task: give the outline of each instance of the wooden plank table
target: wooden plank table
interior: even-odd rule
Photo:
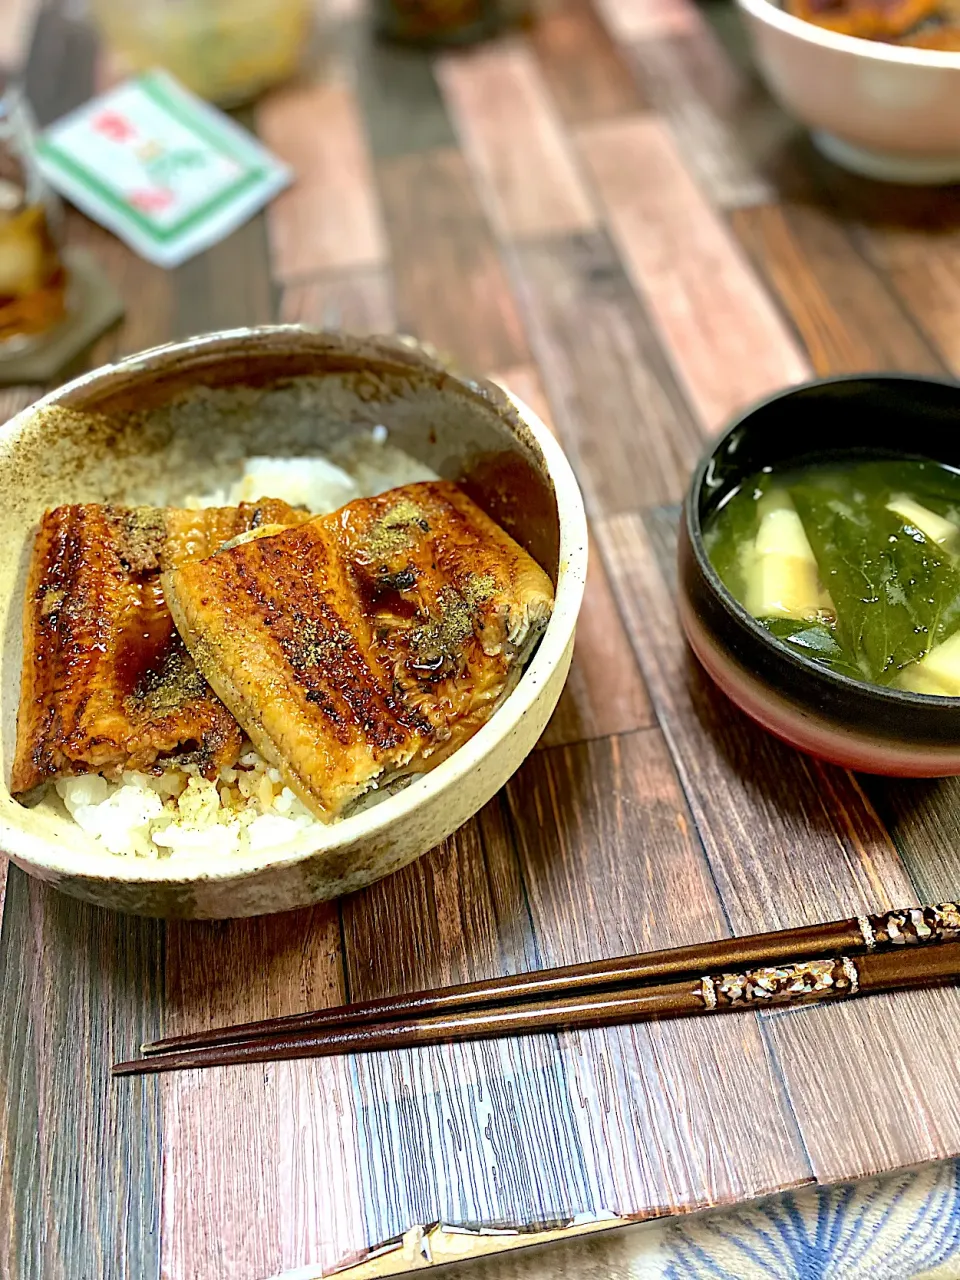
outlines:
[[[297,170],[297,183],[264,214],[198,259],[170,273],[146,264],[76,213],[67,234],[96,254],[127,300],[127,321],[97,344],[91,362],[202,330],[281,318],[364,331],[407,330],[515,389],[553,424],[579,472],[593,525],[594,551],[572,679],[540,749],[474,821],[406,871],[347,899],[283,917],[207,924],[125,919],[71,901],[9,869],[0,940],[0,1274],[19,1280],[308,1276],[354,1261],[420,1223],[532,1230],[607,1215],[636,1219],[742,1200],[816,1180],[851,1179],[960,1153],[960,1084],[955,1047],[960,991],[902,994],[849,1004],[344,1059],[233,1068],[111,1084],[107,1066],[151,1035],[516,970],[955,897],[960,886],[960,783],[868,781],[800,756],[749,725],[708,685],[679,640],[672,597],[675,506],[704,441],[743,402],[810,375],[870,368],[943,372],[960,367],[960,207],[952,191],[900,191],[854,180],[825,164],[759,88],[724,0],[558,0],[531,32],[463,54],[434,57],[372,46],[356,4],[329,4],[324,60],[310,79],[269,96],[244,118]],[[116,70],[75,3],[4,0],[0,55],[9,70],[26,58],[26,81],[44,123],[111,82]],[[38,388],[12,388],[0,400],[7,416],[31,400]]]

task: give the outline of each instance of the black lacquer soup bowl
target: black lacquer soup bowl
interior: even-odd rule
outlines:
[[[682,624],[692,649],[710,676],[741,709],[775,735],[802,750],[846,767],[876,774],[924,777],[960,774],[960,698],[930,696],[869,684],[833,671],[777,642],[725,588],[706,554],[702,529],[734,487],[767,465],[777,469],[854,456],[927,458],[960,469],[960,384],[928,378],[891,375],[858,375],[809,383],[778,394],[740,416],[708,451],[694,473],[685,503],[679,539],[679,599]]]

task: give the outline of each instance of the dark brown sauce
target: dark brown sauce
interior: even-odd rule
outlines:
[[[114,664],[117,691],[124,697],[133,696],[147,688],[168,663],[172,650],[180,645],[171,614],[166,606],[160,581],[154,578],[140,584],[139,600],[132,610],[128,625],[119,639]]]
[[[416,591],[418,574],[412,565],[392,573],[388,565],[367,566],[355,563],[351,567],[358,593],[361,598],[364,614],[375,620],[385,617],[395,621],[417,621],[420,615],[420,604],[419,595]]]

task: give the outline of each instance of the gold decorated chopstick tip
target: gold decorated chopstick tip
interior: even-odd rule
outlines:
[[[894,910],[874,915],[861,915],[856,918],[865,949],[869,952],[882,948],[899,947],[960,940],[960,905],[955,902],[944,902],[939,904]]]
[[[731,1008],[798,1003],[858,994],[859,988],[859,971],[854,960],[846,956],[774,966],[766,966],[735,973],[703,975],[696,989],[706,1011],[720,1011]]]

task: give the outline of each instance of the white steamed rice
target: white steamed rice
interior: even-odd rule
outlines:
[[[253,457],[246,460],[242,476],[229,487],[187,499],[187,505],[198,507],[235,505],[265,497],[283,499],[295,506],[304,506],[316,515],[327,514],[360,497],[373,496],[394,487],[438,478],[435,472],[387,441],[387,428],[378,424],[368,435],[338,443],[327,457]]]
[[[198,856],[214,858],[290,847],[320,824],[249,742],[235,767],[222,769],[216,780],[207,780],[195,772],[172,767],[158,776],[126,771],[118,782],[93,774],[58,780],[55,789],[71,818],[110,853],[155,858]],[[387,428],[376,425],[369,435],[337,447],[330,458],[249,458],[242,475],[230,488],[186,499],[194,507],[234,505],[270,497],[305,507],[317,515],[328,513],[359,497],[375,495],[396,486],[438,478],[434,472],[387,441]]]
[[[158,776],[137,772],[125,772],[119,782],[110,782],[95,774],[58,780],[55,787],[69,814],[80,827],[112,853],[154,857],[181,855],[221,856],[280,848],[293,843],[317,824],[317,820],[282,782],[280,775],[252,747],[244,752],[235,768],[222,769],[216,781],[171,769]]]

